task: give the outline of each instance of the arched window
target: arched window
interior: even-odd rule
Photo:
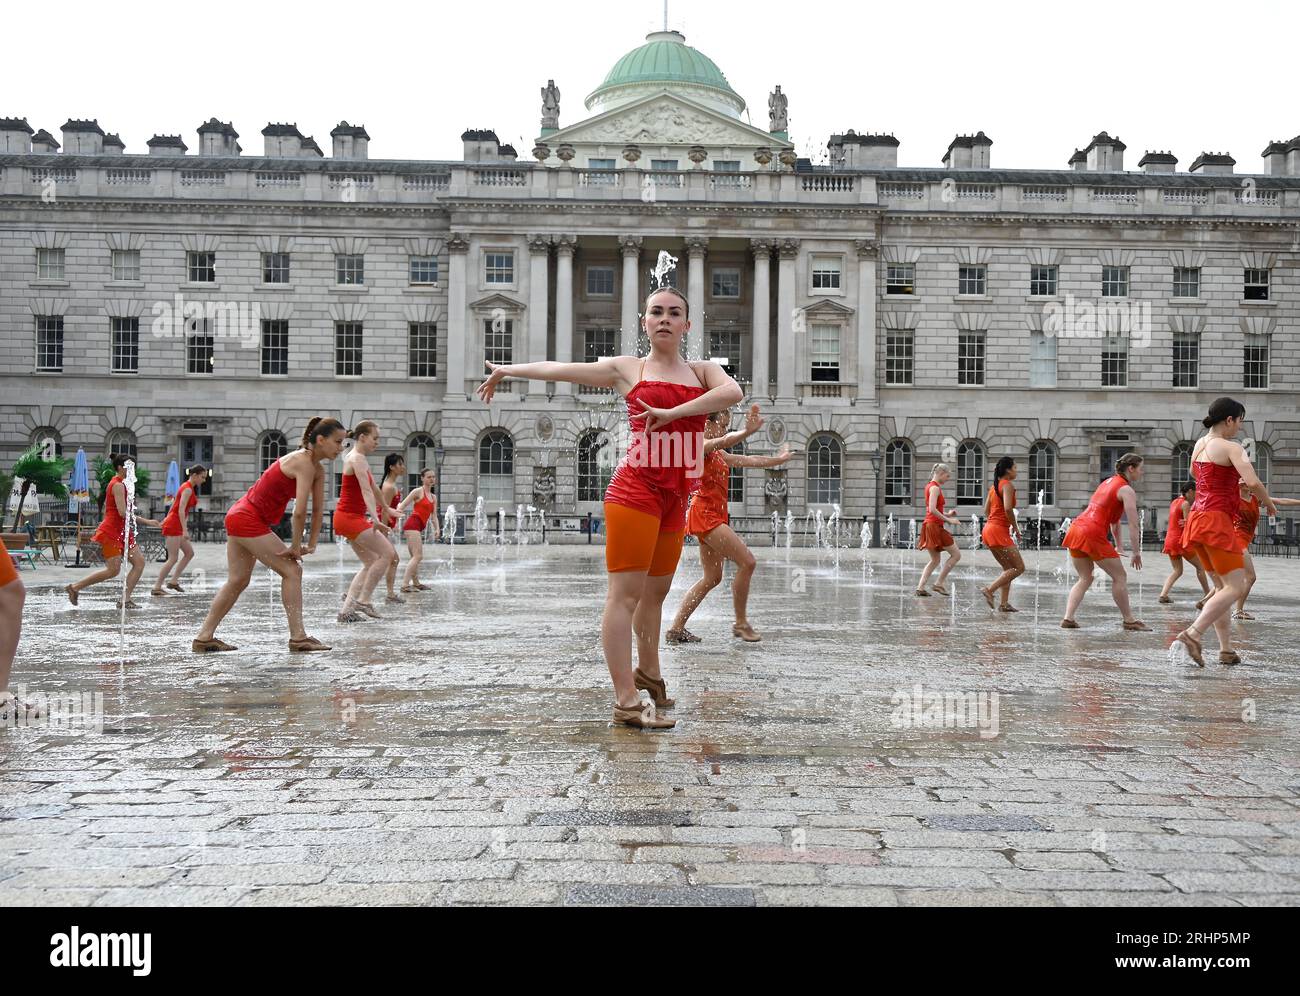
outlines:
[[[957,504],[962,505],[979,505],[984,501],[985,456],[982,444],[969,440],[959,444],[957,452]]]
[[[1252,463],[1261,482],[1266,488],[1270,486],[1272,457],[1271,448],[1265,443],[1255,443]]]
[[[485,504],[500,505],[514,505],[513,441],[509,433],[503,430],[493,430],[482,436],[479,445],[479,493],[485,500]]]
[[[889,443],[885,452],[885,505],[906,505],[911,503],[913,491],[913,454],[911,446],[904,440],[896,439]]]
[[[58,458],[63,456],[63,446],[60,432],[51,427],[45,426],[35,429],[31,434],[30,443],[44,448],[45,439],[53,439],[53,456]]]
[[[407,491],[413,490],[421,485],[421,471],[431,469],[438,471],[435,439],[427,433],[417,433],[410,437],[407,443],[405,460],[408,474]]]
[[[577,502],[601,502],[614,470],[612,442],[608,434],[601,430],[593,429],[585,432],[578,438],[577,453]]]
[[[1170,500],[1182,494],[1183,485],[1192,477],[1191,468],[1191,459],[1193,447],[1193,442],[1180,442],[1173,447],[1171,462],[1171,485]]]
[[[138,463],[138,455],[137,438],[131,430],[119,428],[110,431],[106,438],[106,453],[110,456],[114,454],[125,454]]]
[[[1055,445],[1047,441],[1038,441],[1031,446],[1029,452],[1029,485],[1030,491],[1029,500],[1031,504],[1036,502],[1039,492],[1043,492],[1043,505],[1053,505],[1057,502],[1055,493],[1057,456]]]
[[[265,471],[272,463],[277,461],[289,452],[288,441],[284,434],[277,430],[269,430],[262,435],[259,442],[259,473]]]
[[[834,436],[824,433],[813,436],[808,445],[807,468],[807,504],[825,504],[841,502],[842,446]]]

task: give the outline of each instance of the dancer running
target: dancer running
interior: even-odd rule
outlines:
[[[179,580],[195,554],[188,530],[189,515],[198,501],[197,490],[208,478],[208,470],[201,465],[194,465],[186,470],[187,479],[180,487],[162,524],[162,531],[167,551],[167,557],[151,591],[151,596],[160,597],[165,594],[164,588],[183,593]],[[174,567],[175,573],[171,581],[166,580]]]
[[[1111,579],[1113,600],[1121,612],[1124,630],[1145,631],[1150,628],[1132,615],[1127,585],[1127,578],[1120,554],[1110,540],[1112,535],[1119,541],[1119,520],[1127,514],[1132,552],[1131,563],[1134,569],[1141,570],[1142,564],[1136,494],[1133,485],[1141,480],[1144,470],[1143,457],[1132,452],[1121,456],[1116,464],[1116,472],[1097,488],[1084,512],[1074,519],[1061,544],[1070,551],[1071,562],[1080,579],[1071,587],[1061,628],[1072,629],[1080,628],[1074,618],[1084,597],[1094,580],[1094,567],[1100,567]]]
[[[1001,596],[997,609],[1004,612],[1019,612],[1010,602],[1011,582],[1025,572],[1024,562],[1017,544],[1022,540],[1015,514],[1016,502],[1016,490],[1013,483],[1019,473],[1014,458],[1007,456],[999,459],[995,467],[995,479],[986,498],[984,512],[987,519],[980,538],[1003,570],[993,583],[980,591],[991,609],[995,608],[994,593],[1000,590]]]
[[[191,649],[196,653],[228,651],[238,649],[216,638],[215,631],[249,583],[256,563],[260,562],[281,576],[281,595],[289,626],[289,650],[295,652],[327,651],[331,648],[306,634],[302,617],[302,557],[315,552],[323,520],[325,473],[322,463],[336,458],[341,451],[346,430],[337,419],[314,417],[307,423],[299,448],[272,463],[243,497],[226,512],[228,578],[216,596]],[[280,523],[290,500],[295,501],[288,547],[271,530]],[[313,510],[307,548],[301,548],[309,501]]]
[[[1184,542],[1218,578],[1216,583],[1222,585],[1206,602],[1195,622],[1176,636],[1197,664],[1204,667],[1202,638],[1213,625],[1220,644],[1219,663],[1231,665],[1241,663],[1233,648],[1229,613],[1247,592],[1244,551],[1249,539],[1236,529],[1242,503],[1239,490],[1243,485],[1271,515],[1276,515],[1276,506],[1255,471],[1242,446],[1232,440],[1239,433],[1245,419],[1245,407],[1233,398],[1222,397],[1213,402],[1202,424],[1210,431],[1194,445],[1191,464],[1198,494],[1184,526]]]
[[[379,446],[380,432],[378,424],[371,420],[364,420],[347,433],[355,444],[344,459],[340,494],[333,517],[333,532],[348,539],[362,566],[352,580],[337,618],[339,622],[356,622],[362,619],[362,613],[376,619],[382,618],[371,602],[374,589],[396,555],[395,549],[387,537],[391,530],[384,519],[393,513],[382,504],[382,496],[369,469],[367,458]]]
[[[1180,495],[1171,501],[1169,512],[1169,522],[1163,548],[1171,563],[1171,572],[1165,581],[1157,601],[1163,604],[1171,604],[1170,591],[1182,574],[1184,560],[1193,566],[1206,598],[1211,594],[1211,588],[1204,569],[1194,553],[1187,550],[1184,544],[1183,531],[1186,516],[1195,500],[1195,482],[1190,480],[1185,483]]]
[[[701,486],[691,499],[686,518],[686,533],[697,537],[703,575],[686,594],[665,637],[668,643],[700,642],[700,638],[686,630],[686,623],[705,596],[722,581],[724,560],[730,560],[738,567],[733,581],[734,635],[747,642],[759,642],[761,637],[747,620],[747,600],[756,560],[744,541],[730,528],[727,504],[730,467],[772,468],[783,465],[792,458],[787,445],[775,456],[738,455],[725,452],[759,430],[764,423],[755,403],[746,415],[744,430],[727,433],[731,412],[716,412],[709,416],[704,425],[705,467]]]
[[[407,472],[403,456],[396,453],[390,453],[385,457],[383,478],[380,490],[381,498],[381,506],[388,524],[393,531],[386,536],[392,549],[392,556],[385,575],[387,590],[386,601],[393,603],[402,603],[406,600],[394,589],[399,559],[398,551],[392,537],[399,528],[401,520],[398,508],[403,496],[401,482]]]
[[[743,392],[716,362],[689,362],[681,356],[680,343],[690,325],[688,301],[676,288],[660,288],[645,299],[643,327],[650,341],[650,353],[643,361],[634,356],[609,357],[588,363],[537,362],[520,365],[487,364],[491,373],[476,393],[489,403],[499,382],[507,376],[576,383],[618,391],[625,399],[633,435],[627,455],[616,470],[605,496],[606,558],[609,586],[602,622],[602,645],[615,692],[614,722],[647,729],[672,728],[674,721],[657,716],[653,706],[672,706],[659,668],[658,647],[662,607],[681,553],[687,493],[698,488],[703,456],[703,426],[707,415],[740,402]],[[637,691],[643,688],[651,693],[652,702],[642,708]],[[639,667],[633,672],[631,643],[635,631]]]
[[[948,553],[948,559],[931,590],[943,596],[949,595],[945,580],[961,558],[960,550],[945,525],[960,526],[959,516],[944,512],[946,501],[942,486],[952,478],[950,468],[944,462],[933,465],[931,480],[925,485],[924,496],[926,513],[923,523],[919,548],[928,551],[928,562],[923,571],[915,592],[916,596],[929,597],[927,582],[938,565],[943,552]]]
[[[127,511],[125,463],[131,459],[129,455],[118,453],[111,457],[114,474],[106,488],[102,520],[93,536],[93,542],[100,545],[104,561],[102,569],[64,588],[71,603],[77,606],[80,593],[96,584],[115,578],[120,572],[126,539]],[[126,554],[131,566],[127,576],[124,594],[117,604],[117,608],[139,609],[139,605],[132,600],[131,596],[145,569],[144,557],[136,542],[138,523],[159,527],[160,521],[137,515],[131,527],[129,549]]]
[[[409,504],[411,511],[402,527],[410,556],[403,576],[402,593],[429,589],[419,579],[419,567],[423,558],[423,532],[432,518],[434,528],[434,542],[440,540],[440,529],[437,512],[436,485],[436,475],[434,469],[421,470],[421,485],[410,492],[398,507],[399,518]]]

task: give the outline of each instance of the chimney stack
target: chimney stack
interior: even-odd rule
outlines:
[[[1111,137],[1104,131],[1095,136],[1084,150],[1087,170],[1097,172],[1123,172],[1123,153],[1126,147],[1117,137]]]
[[[980,130],[974,135],[968,136],[958,135],[951,142],[943,159],[944,167],[951,169],[988,169],[990,165],[990,152],[992,141]]]
[[[237,141],[238,135],[231,123],[222,122],[214,117],[196,128],[200,139],[199,154],[203,156],[238,156],[242,150]]]
[[[62,126],[64,154],[97,155],[102,153],[105,133],[97,123],[97,119],[85,120],[70,119]]]
[[[0,154],[27,154],[31,152],[33,130],[28,123],[25,118],[0,118]]]
[[[1189,172],[1202,175],[1230,175],[1234,173],[1235,160],[1230,154],[1202,152],[1194,161],[1191,166]]]
[[[1139,162],[1138,167],[1148,173],[1172,173],[1176,172],[1177,158],[1168,152],[1152,151],[1148,150]]]
[[[363,126],[352,126],[344,119],[330,132],[333,144],[332,153],[334,159],[341,159],[364,160],[368,159],[368,142],[370,137]]]

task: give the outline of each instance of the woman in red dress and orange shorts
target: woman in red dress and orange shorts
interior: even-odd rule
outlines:
[[[131,566],[126,581],[124,594],[116,607],[132,609],[141,607],[130,598],[134,589],[144,572],[146,566],[143,554],[136,543],[136,524],[143,523],[159,527],[159,521],[136,515],[130,530],[129,550],[125,550],[127,531],[126,473],[125,465],[131,458],[126,454],[118,453],[111,457],[114,473],[105,492],[103,518],[93,537],[93,541],[100,545],[104,561],[104,568],[64,588],[71,603],[77,605],[80,592],[94,585],[117,577],[121,570],[124,549]]]
[[[433,524],[433,538],[435,542],[441,537],[437,511],[436,484],[436,472],[432,469],[423,469],[420,474],[421,485],[410,492],[400,503],[397,510],[399,518],[409,505],[412,509],[401,527],[410,555],[403,577],[402,592],[411,592],[419,590],[426,590],[430,587],[420,582],[418,573],[423,557],[423,533],[431,520]]]
[[[272,463],[243,497],[238,500],[226,514],[228,577],[216,596],[191,650],[196,653],[231,651],[238,649],[216,638],[216,629],[249,584],[255,565],[260,562],[281,576],[281,594],[290,630],[289,649],[294,652],[326,651],[331,648],[306,634],[302,617],[302,557],[315,552],[323,520],[325,471],[321,464],[340,455],[346,430],[337,419],[313,417],[307,425],[299,448]],[[290,500],[294,501],[291,531],[291,545],[287,546],[271,530],[281,522]],[[314,510],[308,544],[304,551],[302,541],[309,502]]]
[[[1144,470],[1143,457],[1132,452],[1121,456],[1116,464],[1116,472],[1097,488],[1084,512],[1074,519],[1062,542],[1070,552],[1071,562],[1079,578],[1071,589],[1061,627],[1068,629],[1080,628],[1074,618],[1084,597],[1094,580],[1094,567],[1100,567],[1111,579],[1113,600],[1122,613],[1124,630],[1145,631],[1150,628],[1132,615],[1127,585],[1127,577],[1118,551],[1111,541],[1112,532],[1117,539],[1120,519],[1127,514],[1132,552],[1131,565],[1139,571],[1142,567],[1137,500],[1133,485],[1141,480]]]
[[[186,470],[187,479],[180,487],[162,524],[162,531],[167,551],[167,559],[162,567],[151,592],[151,596],[160,597],[165,594],[164,588],[183,593],[180,583],[181,577],[194,555],[188,529],[189,517],[198,501],[197,490],[208,478],[208,470],[200,465],[194,465]],[[174,568],[175,572],[173,580],[166,581]]]
[[[686,623],[705,596],[722,581],[724,560],[730,560],[738,566],[733,582],[734,636],[749,642],[759,642],[761,637],[747,620],[747,600],[756,561],[748,547],[729,525],[727,504],[730,469],[734,467],[772,468],[782,465],[792,459],[787,447],[770,457],[727,453],[726,448],[739,444],[763,426],[758,405],[753,405],[746,417],[744,430],[728,433],[730,412],[712,413],[704,425],[705,468],[701,488],[694,494],[687,512],[686,533],[697,537],[703,576],[686,594],[665,637],[669,643],[700,642],[686,627]]]
[[[683,543],[687,497],[698,488],[703,468],[703,429],[706,416],[740,402],[743,391],[718,363],[685,360],[680,353],[681,340],[690,326],[688,301],[677,289],[666,287],[650,292],[641,324],[651,343],[648,357],[618,356],[587,363],[538,362],[519,365],[486,364],[491,372],[476,393],[489,403],[499,382],[507,376],[575,383],[618,391],[626,400],[631,436],[628,452],[616,470],[605,495],[606,559],[609,587],[602,620],[602,646],[615,691],[614,722],[646,729],[671,729],[675,721],[658,716],[654,708],[672,705],[659,669],[658,644],[663,602],[671,586]],[[635,631],[639,667],[632,668],[632,636]],[[653,701],[642,707],[638,689],[648,690]]]
[[[981,540],[990,551],[999,566],[1003,568],[1002,572],[989,587],[980,590],[990,608],[994,608],[994,593],[1001,589],[999,610],[1005,612],[1019,611],[1009,601],[1012,580],[1024,573],[1024,562],[1019,549],[1012,537],[1019,542],[1020,533],[1015,515],[1017,501],[1014,481],[1019,473],[1013,457],[1001,457],[995,467],[995,480],[986,498],[985,509],[986,523],[982,531]]]
[[[340,493],[333,518],[333,531],[348,540],[363,565],[351,582],[338,617],[339,622],[360,622],[363,613],[373,618],[381,618],[371,601],[375,589],[396,555],[394,546],[387,538],[391,530],[385,519],[396,516],[383,504],[382,495],[368,466],[367,457],[375,451],[380,442],[380,428],[373,420],[364,420],[347,433],[356,443],[344,460]]]
[[[931,589],[941,595],[947,596],[946,580],[952,570],[961,559],[961,553],[953,537],[944,525],[960,526],[960,520],[957,515],[944,512],[946,501],[942,486],[952,478],[950,468],[944,462],[933,465],[931,480],[925,485],[924,497],[926,512],[923,522],[919,548],[928,551],[929,559],[922,573],[915,594],[919,596],[928,597],[930,593],[926,586],[928,580],[939,564],[942,552],[948,553],[948,560]]]
[[[1205,571],[1194,553],[1185,548],[1183,533],[1186,517],[1195,499],[1195,482],[1190,480],[1185,483],[1181,494],[1170,502],[1168,525],[1163,550],[1171,562],[1171,572],[1165,581],[1157,601],[1165,605],[1171,602],[1169,595],[1174,585],[1182,575],[1184,560],[1193,566],[1206,598],[1210,595],[1211,589]]]

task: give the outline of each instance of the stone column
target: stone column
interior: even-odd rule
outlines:
[[[557,256],[556,346],[556,362],[567,363],[572,361],[574,333],[573,318],[573,257],[576,246],[576,237],[572,235],[557,235],[554,240]],[[556,395],[571,395],[574,391],[574,385],[566,382],[556,383]]]
[[[691,304],[691,315],[692,327],[688,333],[688,356],[692,359],[708,359],[708,351],[705,341],[704,330],[705,308],[705,262],[708,240],[704,237],[689,237],[685,240],[689,259],[688,266],[688,285],[686,293]]]
[[[777,327],[778,336],[777,359],[778,398],[792,400],[796,397],[796,366],[801,352],[796,347],[793,319],[796,297],[796,264],[800,248],[799,239],[784,239],[779,246],[778,284],[777,305],[778,310]],[[801,372],[798,379],[807,380],[807,374]],[[800,334],[807,335],[806,326]]]
[[[641,236],[620,236],[622,263],[621,314],[620,320],[621,336],[620,350],[623,355],[637,355],[640,329],[639,312],[642,302],[639,290],[639,266],[642,240]]]
[[[544,361],[547,357],[548,293],[550,237],[543,235],[529,235],[528,240],[530,262],[526,346],[526,362]],[[539,393],[544,393],[544,385],[540,382],[518,381],[518,388],[523,396],[527,396],[531,385],[535,384],[535,390]]]
[[[857,307],[857,399],[873,402],[876,398],[877,318],[878,243],[873,240],[855,240],[858,262],[857,287],[858,302]]]
[[[754,256],[751,350],[752,395],[756,398],[768,396],[769,390],[770,281],[770,259],[772,246],[770,240],[752,239],[751,246]]]
[[[465,400],[466,357],[468,336],[466,319],[469,242],[461,233],[450,233],[446,243],[449,254],[446,386],[445,401]]]

